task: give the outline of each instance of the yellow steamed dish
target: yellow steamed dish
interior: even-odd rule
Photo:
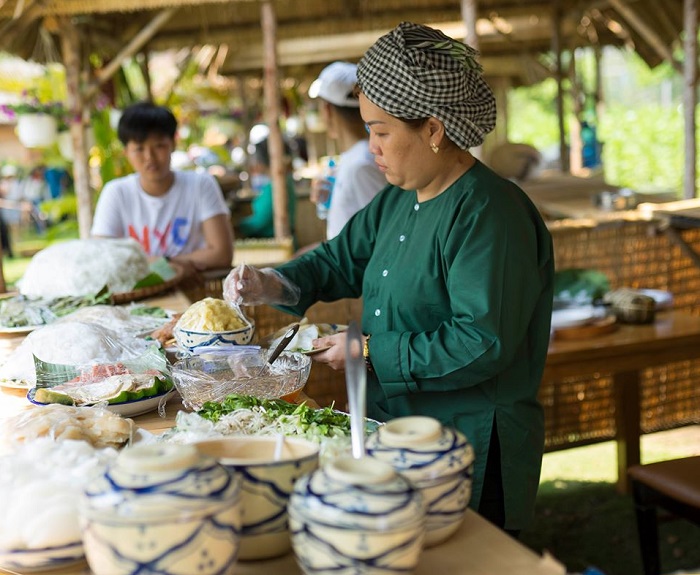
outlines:
[[[217,332],[237,330],[249,326],[249,322],[242,315],[239,309],[223,300],[209,297],[201,300],[193,304],[187,309],[178,322],[180,328],[196,331]]]

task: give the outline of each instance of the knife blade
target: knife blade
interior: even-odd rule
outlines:
[[[352,455],[356,460],[365,456],[365,445],[364,428],[366,413],[366,382],[367,378],[365,361],[362,353],[363,345],[362,334],[358,325],[353,320],[347,330],[345,366],[346,374],[346,383],[350,415]]]

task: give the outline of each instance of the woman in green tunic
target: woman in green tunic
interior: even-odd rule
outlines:
[[[475,159],[467,150],[479,144],[495,122],[495,102],[470,48],[422,25],[403,23],[372,46],[357,67],[361,113],[370,131],[370,149],[390,184],[366,208],[355,215],[336,238],[273,270],[235,269],[225,283],[225,298],[251,303],[272,303],[300,316],[314,302],[362,296],[366,359],[370,367],[367,398],[368,416],[381,420],[412,414],[429,415],[463,431],[475,447],[474,484],[470,505],[496,524],[516,534],[530,519],[538,486],[544,440],[543,414],[537,396],[549,341],[553,283],[552,239],[538,212],[522,190]],[[314,358],[342,370],[345,360],[345,335],[341,333],[314,342],[332,347]]]

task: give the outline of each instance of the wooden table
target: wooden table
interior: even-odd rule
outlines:
[[[438,547],[426,550],[422,556],[416,575],[490,575],[504,573],[511,575],[565,575],[566,569],[549,555],[540,556],[503,532],[470,510],[458,532],[449,540]],[[291,552],[282,557],[266,561],[239,562],[234,572],[238,575],[297,575],[301,573]],[[161,433],[173,426],[176,414],[183,407],[179,396],[175,395],[166,405],[166,413],[164,418],[156,412],[147,413],[134,418],[135,423],[141,428],[156,434]],[[27,403],[24,390],[16,392],[4,390],[0,395],[0,417],[12,415],[25,409],[39,409]],[[147,303],[180,312],[189,306],[189,300],[180,292],[173,292],[163,296],[149,299]],[[85,561],[72,566],[50,571],[53,575],[91,575]],[[7,572],[0,569],[0,574]]]
[[[553,382],[567,377],[590,375],[596,373],[611,373],[613,378],[618,466],[617,489],[626,494],[629,490],[627,468],[640,462],[640,382],[642,370],[672,362],[700,358],[700,318],[683,311],[666,311],[657,313],[655,323],[645,325],[622,325],[613,333],[593,338],[570,341],[553,339],[550,344],[543,379]]]
[[[463,523],[456,534],[443,544],[423,551],[414,575],[566,575],[566,570],[563,565],[548,555],[540,556],[503,532],[469,509]],[[277,559],[254,561],[238,561],[234,571],[236,575],[298,575],[302,573],[295,561],[294,556],[291,552]],[[74,566],[50,571],[51,575],[91,575],[87,566],[84,562]]]

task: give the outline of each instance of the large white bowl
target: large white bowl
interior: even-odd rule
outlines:
[[[288,527],[287,504],[296,480],[318,467],[319,445],[301,438],[266,436],[231,436],[194,443],[201,453],[216,459],[233,473],[243,476],[241,504],[243,520],[239,560],[262,559],[283,555],[292,548]],[[279,459],[275,459],[276,450],[279,450]]]
[[[60,546],[38,549],[32,549],[0,550],[0,570],[5,569],[22,573],[38,572],[70,565],[83,560],[84,554],[82,541]]]
[[[190,353],[195,353],[200,349],[204,348],[229,347],[235,345],[245,345],[251,342],[255,329],[252,323],[236,330],[222,331],[206,331],[186,329],[178,326],[173,330],[173,335],[179,347]]]

